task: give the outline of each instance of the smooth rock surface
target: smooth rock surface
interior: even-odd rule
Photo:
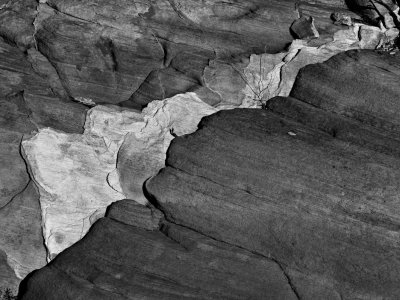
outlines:
[[[146,222],[132,226],[104,217],[96,223],[85,238],[61,254],[45,268],[33,274],[21,287],[20,299],[63,299],[67,298],[80,299],[242,299],[259,299],[267,297],[269,299],[297,299],[280,267],[274,262],[268,259],[205,237],[197,233],[164,221],[161,231]],[[128,200],[123,207],[133,202]],[[120,201],[112,205],[118,207]],[[143,208],[143,213],[149,208]]]
[[[174,139],[168,151],[166,168],[147,182],[146,189],[152,197],[152,202],[164,212],[167,220],[185,226],[212,238],[273,258],[282,265],[301,299],[397,299],[400,292],[398,275],[400,268],[398,237],[399,217],[398,196],[400,192],[398,182],[400,175],[398,116],[398,90],[394,82],[399,80],[398,57],[369,51],[352,51],[336,56],[324,63],[309,66],[302,70],[291,95],[298,98],[276,98],[267,105],[272,111],[241,109],[220,112],[204,119],[195,134]],[[355,77],[354,72],[364,76]]]
[[[147,183],[147,189],[168,219],[215,238],[273,258],[285,266],[300,294],[306,299],[316,299],[309,286],[333,298],[367,298],[372,295],[393,298],[399,293],[397,274],[399,269],[397,237],[398,219],[397,199],[400,162],[398,158],[337,140],[327,134],[286,119],[282,119],[271,113],[258,110],[235,110],[230,112],[221,112],[203,121],[201,130],[190,136],[178,139],[170,146],[166,169]]]
[[[400,128],[399,102],[400,88],[397,83],[400,78],[400,56],[370,51],[350,51],[336,56],[322,64],[316,64],[308,66],[301,70],[289,96],[299,99],[316,107],[358,120],[375,127],[390,131],[399,132]],[[329,93],[325,92],[329,89]]]
[[[139,227],[150,230],[155,230],[159,229],[161,221],[163,218],[163,214],[152,206],[145,206],[133,200],[126,199],[124,200],[118,201],[111,204],[107,209],[106,216],[109,218],[128,225]]]
[[[49,128],[41,129],[39,133],[30,139],[22,142],[23,150],[31,171],[33,178],[39,189],[43,221],[43,233],[48,251],[48,259],[52,258],[58,253],[71,245],[82,237],[97,218],[104,215],[105,209],[111,202],[125,198],[117,181],[112,181],[109,175],[115,168],[117,152],[124,137],[124,128],[127,133],[129,129],[123,127],[126,120],[131,121],[127,126],[135,126],[136,121],[141,121],[140,114],[136,113],[131,114],[106,107],[100,107],[89,112],[83,135],[77,134],[68,134]]]

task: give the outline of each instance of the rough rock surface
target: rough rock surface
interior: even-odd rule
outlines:
[[[184,299],[259,299],[267,297],[269,299],[297,299],[279,265],[268,259],[208,238],[192,231],[162,220],[160,215],[157,220],[163,224],[156,227],[144,220],[135,224],[125,223],[126,215],[121,220],[114,214],[96,222],[86,237],[64,252],[42,270],[31,275],[28,281],[21,286],[21,299]],[[131,199],[113,204],[114,209],[125,209],[127,215],[133,218],[137,216],[134,211],[140,210],[144,214],[151,214],[150,208],[140,207]]]

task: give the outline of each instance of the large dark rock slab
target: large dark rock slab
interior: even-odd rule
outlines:
[[[159,214],[158,221],[163,223],[160,230],[143,218],[143,222],[137,221],[134,226],[127,225],[125,216],[120,220],[114,212],[120,209],[127,210],[127,215],[136,216],[134,212],[140,211],[145,215],[152,215],[150,208],[141,207],[130,199],[113,204],[108,217],[99,220],[82,240],[56,257],[52,262],[43,269],[30,275],[21,287],[20,299],[178,299],[259,299],[263,298],[274,299],[297,299],[279,265],[268,259],[205,237],[192,231],[165,221]]]
[[[268,104],[272,111],[254,110],[237,110],[221,112],[202,120],[199,131],[191,135],[175,139],[169,149],[166,168],[148,182],[147,189],[156,205],[165,213],[167,220],[193,229],[211,237],[273,258],[283,266],[302,299],[362,299],[379,298],[396,299],[400,293],[398,274],[400,267],[398,236],[400,213],[398,203],[400,171],[398,121],[398,89],[399,71],[398,58],[367,51],[342,53],[325,63],[306,67],[299,75],[292,96],[297,98],[276,98]]]
[[[400,102],[398,101],[400,93],[400,87],[398,83],[400,79],[400,56],[386,53],[366,50],[355,50],[342,53],[333,57],[324,63],[311,65],[304,68],[299,72],[292,90],[290,96],[298,99],[315,107],[356,120],[374,127],[390,131],[400,132]]]

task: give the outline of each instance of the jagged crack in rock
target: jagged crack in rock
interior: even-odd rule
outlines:
[[[222,108],[226,105],[230,106],[234,104],[240,107],[259,107],[275,96],[288,96],[299,70],[307,65],[324,62],[336,54],[353,49],[374,49],[395,39],[398,35],[398,30],[382,30],[376,27],[357,23],[345,29],[335,32],[332,39],[323,41],[315,41],[297,40],[293,41],[287,52],[275,54],[251,54],[249,62],[229,63],[217,60],[211,62],[205,70],[204,76],[206,86],[218,94],[223,99],[229,99],[229,103],[220,102],[218,107]]]
[[[138,131],[129,133],[126,137],[119,151],[117,168],[121,185],[124,192],[127,197],[144,204],[148,202],[143,193],[142,187],[145,180],[156,174],[165,164],[166,152],[174,136],[179,136],[191,133],[195,131],[202,117],[216,112],[218,110],[201,101],[194,93],[190,93],[182,95],[178,95],[170,99],[152,102],[143,112],[145,125]]]
[[[397,299],[400,291],[398,276],[400,265],[398,256],[399,220],[398,198],[400,173],[399,139],[398,86],[392,83],[399,80],[399,57],[372,51],[351,51],[337,55],[324,63],[311,65],[303,69],[297,79],[290,98],[275,98],[268,103],[269,111],[236,109],[231,111],[223,111],[203,119],[196,133],[175,139],[168,150],[167,167],[145,185],[155,204],[165,213],[167,220],[190,228],[218,240],[250,250],[280,262],[302,299],[363,299],[378,298]],[[354,72],[365,75],[354,78]]]
[[[50,259],[83,237],[95,220],[104,215],[106,207],[112,202],[126,198],[133,199],[144,204],[148,203],[141,189],[145,180],[154,175],[164,166],[166,150],[174,136],[190,133],[197,129],[197,125],[203,116],[212,114],[218,110],[201,101],[193,92],[161,101],[154,101],[141,113],[131,110],[110,106],[97,106],[88,111],[84,134],[69,134],[49,128],[42,129],[33,137],[23,141],[22,146],[34,180],[39,189],[43,221],[43,232]]]
[[[394,53],[398,51],[395,41],[399,34],[399,8],[390,1],[353,1],[331,0],[311,1],[277,0],[199,1],[191,0],[130,1],[124,0],[113,3],[103,0],[84,2],[77,0],[0,0],[0,232],[1,285],[6,284],[15,290],[18,280],[45,263],[45,249],[41,232],[46,238],[49,259],[82,236],[96,219],[102,216],[108,203],[127,197],[146,204],[142,187],[144,182],[164,165],[166,151],[173,137],[193,132],[201,118],[223,108],[267,106],[275,112],[314,126],[333,136],[350,139],[368,148],[378,147],[384,153],[393,153],[392,145],[387,145],[388,132],[372,134],[375,143],[368,142],[370,130],[362,130],[354,139],[354,131],[359,132],[356,122],[343,129],[340,125],[341,119],[314,107],[303,103],[320,96],[314,89],[304,92],[307,82],[299,78],[292,93],[295,98],[279,98],[268,104],[267,100],[277,95],[288,96],[298,70],[306,64],[321,62],[340,51],[359,48],[379,49]],[[376,81],[383,75],[388,85],[381,84],[364,99],[378,115],[390,120],[396,117],[370,99],[383,97],[385,102],[390,97],[397,79],[383,70],[392,68],[369,57],[381,70],[369,65],[377,74]],[[343,112],[338,101],[329,97],[329,106],[335,107],[335,114],[350,116],[356,120],[367,119],[370,125],[379,125],[387,131],[398,126],[367,115],[353,95],[360,91],[358,87],[342,91],[354,103]],[[20,151],[20,142],[27,138],[27,154],[43,171],[32,168],[29,176]],[[311,278],[291,268],[286,275],[291,283],[307,286]],[[88,113],[85,129],[83,125],[88,108],[105,102],[133,108],[149,107],[142,113],[110,106],[97,106]],[[287,51],[281,52],[292,40],[289,28],[291,24],[300,37],[320,37],[309,41],[295,41]],[[319,78],[304,74],[313,81],[326,88],[325,73],[318,69]],[[351,8],[375,27],[360,24],[360,17],[348,11],[346,4],[354,4]],[[32,179],[38,184],[42,200],[43,232],[40,227],[41,217],[38,192]],[[195,92],[162,102],[149,103],[155,99],[165,99],[186,91]],[[135,211],[135,219],[141,212],[149,224],[156,226],[143,210]],[[335,288],[325,285],[328,294],[338,298],[340,294],[329,294]],[[348,63],[363,74],[371,71]],[[318,286],[315,298],[326,298]],[[346,70],[343,74],[344,81],[353,80]],[[334,24],[330,18],[333,11],[337,17]],[[339,82],[334,88],[340,91],[343,82]],[[51,153],[43,147],[47,142]],[[312,280],[320,282],[317,274]],[[37,131],[38,136],[29,139]],[[298,135],[291,131],[290,136]]]

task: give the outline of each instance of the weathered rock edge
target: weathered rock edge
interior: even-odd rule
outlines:
[[[152,207],[145,207],[131,200],[123,200],[114,203],[110,206],[106,217],[98,220],[83,239],[59,255],[44,268],[28,276],[20,286],[20,299],[179,299],[258,299],[266,297],[270,299],[298,299],[280,266],[269,259],[206,237],[200,234],[165,220],[161,212]]]

